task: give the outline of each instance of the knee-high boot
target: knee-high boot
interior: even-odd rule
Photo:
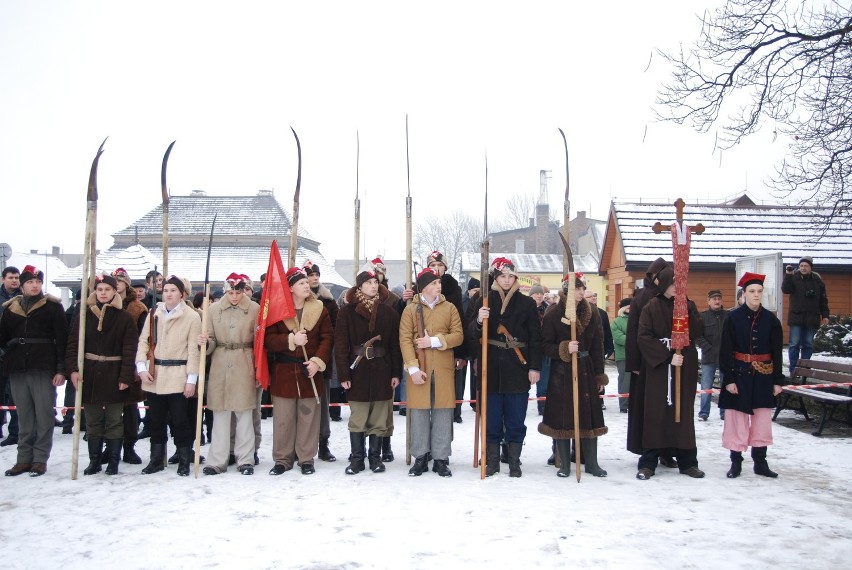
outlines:
[[[754,473],[760,475],[767,477],[774,478],[778,477],[778,473],[771,470],[766,459],[767,453],[767,446],[762,447],[753,447],[751,454],[754,461]]]
[[[364,460],[365,456],[365,432],[350,432],[350,444],[351,448],[350,463],[346,468],[344,473],[351,475],[357,474],[365,469],[365,464]]]
[[[143,474],[151,474],[164,470],[165,449],[166,445],[162,443],[157,444],[153,442],[150,447],[150,458],[149,463],[142,471]]]
[[[736,478],[740,476],[742,469],[743,457],[742,452],[736,451],[730,451],[731,466],[726,474],[727,478]]]
[[[597,477],[606,477],[608,472],[600,467],[597,460],[597,452],[598,442],[597,438],[581,438],[581,449],[582,455],[585,460],[585,472]]]
[[[369,435],[369,462],[370,470],[376,473],[385,472],[385,467],[382,461],[381,454],[381,442],[382,438],[376,435]]]
[[[89,475],[97,473],[102,470],[101,465],[102,450],[103,442],[102,438],[92,437],[87,440],[90,463],[84,470],[84,475]]]
[[[107,466],[105,471],[106,475],[114,475],[118,474],[118,465],[120,461],[123,442],[123,438],[121,439],[114,439],[106,440],[106,451],[108,458]]]
[[[500,459],[500,444],[492,444],[490,443],[486,445],[486,476],[491,476],[497,473],[499,473],[501,460]]]

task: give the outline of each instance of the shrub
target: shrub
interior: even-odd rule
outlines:
[[[829,323],[818,330],[815,336],[813,343],[814,352],[826,352],[832,355],[839,356],[852,356],[852,316],[835,315],[829,318]]]

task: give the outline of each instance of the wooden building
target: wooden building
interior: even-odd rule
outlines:
[[[736,265],[737,259],[780,252],[784,264],[796,266],[801,257],[808,256],[814,259],[814,271],[820,274],[826,285],[830,311],[834,314],[852,314],[852,230],[836,223],[825,235],[819,236],[813,228],[809,218],[794,207],[779,205],[758,205],[745,194],[734,200],[719,204],[686,204],[683,223],[694,226],[700,222],[706,227],[705,233],[692,237],[687,293],[701,311],[706,308],[706,296],[709,289],[720,289],[724,296],[724,307],[734,306],[737,280]],[[651,228],[655,222],[671,224],[676,216],[673,203],[646,203],[612,201],[598,271],[606,277],[609,314],[614,319],[619,299],[632,296],[644,278],[647,267],[656,258],[672,259],[671,233],[655,234]],[[787,299],[778,291],[783,307],[782,323],[786,326]]]

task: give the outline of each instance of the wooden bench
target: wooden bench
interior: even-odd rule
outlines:
[[[852,386],[839,386],[807,388],[798,386],[833,384],[842,384],[852,382],[852,364],[848,364],[810,359],[800,359],[797,364],[792,380],[794,384],[784,387],[778,398],[778,405],[773,416],[773,422],[777,417],[782,409],[801,411],[807,421],[811,421],[805,403],[805,397],[822,405],[822,416],[818,430],[812,434],[820,437],[828,420],[834,420],[834,413],[838,406],[846,406],[846,423],[852,427]],[[795,402],[799,406],[792,406]]]

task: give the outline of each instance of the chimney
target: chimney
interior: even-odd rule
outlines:
[[[196,189],[191,191],[191,197],[204,197],[207,195],[205,190]]]
[[[52,256],[57,257],[60,255],[60,248],[57,246],[52,246]]]
[[[578,220],[587,218],[586,217],[586,211],[578,211],[576,216]]]
[[[535,217],[530,217],[529,220],[529,226],[530,228],[535,227]]]
[[[257,195],[259,197],[272,197],[274,192],[274,190],[270,189],[260,189],[262,190],[258,190]]]

